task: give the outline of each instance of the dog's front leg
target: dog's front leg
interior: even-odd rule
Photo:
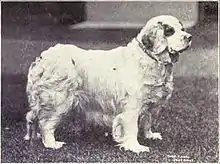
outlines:
[[[139,110],[134,108],[128,108],[129,106],[128,104],[125,110],[125,111],[116,116],[113,122],[112,132],[114,140],[120,144],[117,145],[121,148],[124,148],[125,150],[129,150],[138,154],[141,152],[149,152],[149,147],[144,146],[139,144],[139,143],[137,139],[138,129],[138,124]]]
[[[151,112],[148,112],[148,111],[144,113],[141,118],[140,123],[142,125],[144,125],[144,134],[145,138],[152,139],[157,139],[162,140],[162,137],[160,133],[154,132],[154,134],[151,130],[151,123],[152,121],[151,116],[152,118],[151,114],[152,116]]]

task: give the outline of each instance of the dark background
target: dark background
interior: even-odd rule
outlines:
[[[9,2],[5,3],[2,3],[2,20],[3,22],[10,21],[27,22],[25,23],[31,22],[33,17],[42,16],[43,19],[34,19],[40,23],[45,22],[42,20],[46,20],[48,24],[52,23],[56,18],[56,23],[61,24],[72,24],[84,21],[86,20],[87,13],[86,12],[86,2],[34,2],[36,3],[30,2]],[[218,10],[217,6],[217,2],[209,3],[211,2],[198,2],[199,6],[199,20],[202,20],[206,18],[215,19],[217,20],[217,10]],[[26,17],[29,16],[29,19]]]
[[[126,45],[132,38],[136,36],[140,29],[128,29],[124,28],[118,29],[78,29],[72,30],[66,25],[73,24],[86,20],[87,16],[85,9],[86,2],[63,3],[45,2],[38,3],[2,2],[1,51],[1,143],[2,162],[173,162],[167,155],[178,155],[187,156],[195,162],[218,162],[218,127],[217,80],[218,41],[217,10],[218,2],[199,2],[199,19],[195,26],[188,28],[187,31],[191,33],[193,37],[192,47],[186,52],[184,52],[175,68],[175,88],[173,96],[169,102],[154,119],[153,130],[162,131],[163,141],[157,141],[145,140],[140,136],[140,143],[150,146],[151,152],[138,155],[128,152],[124,152],[115,147],[113,142],[110,136],[104,137],[104,131],[95,130],[89,131],[85,134],[80,133],[78,128],[78,123],[74,123],[72,117],[64,122],[58,129],[56,135],[57,138],[67,142],[67,145],[56,151],[44,148],[40,141],[36,141],[33,143],[26,142],[22,139],[25,134],[25,115],[28,110],[27,101],[25,91],[27,70],[32,61],[45,49],[58,43],[70,43],[86,49],[110,49],[122,45]]]
[[[9,2],[5,3],[2,3],[2,12],[4,13],[2,17],[2,21],[4,22],[8,20],[11,21],[18,21],[19,23],[23,22],[24,23],[28,23],[34,19],[34,21],[40,23],[44,23],[42,22],[49,24],[53,23],[64,24],[72,24],[80,22],[85,20],[86,18],[85,3],[87,2],[56,2],[58,3],[52,2],[34,2],[36,3],[30,2]],[[41,17],[41,19],[38,18]]]

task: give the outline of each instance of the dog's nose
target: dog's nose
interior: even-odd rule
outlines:
[[[185,40],[191,41],[192,39],[192,35],[188,34],[190,35],[185,35],[184,37],[184,41]]]

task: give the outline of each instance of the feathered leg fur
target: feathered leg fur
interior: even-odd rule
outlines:
[[[48,148],[52,148],[56,149],[61,147],[65,142],[60,142],[55,140],[54,133],[58,124],[60,123],[62,118],[71,110],[75,108],[75,104],[77,104],[77,97],[75,94],[79,85],[80,85],[79,77],[76,72],[74,65],[70,60],[60,60],[58,55],[56,61],[52,61],[52,58],[37,58],[35,62],[33,62],[29,70],[28,78],[27,91],[29,106],[31,110],[27,113],[26,117],[27,123],[27,133],[23,139],[28,140],[32,137],[35,138],[36,134],[35,125],[36,120],[38,122],[44,146]]]
[[[136,109],[140,108],[138,106],[139,103],[136,101],[132,101],[136,99],[134,99],[130,98],[131,101],[129,103],[129,99],[127,105],[125,106],[126,110],[120,114],[116,116],[114,120],[113,119],[113,124],[112,131],[114,140],[120,144],[117,145],[121,148],[123,148],[126,150],[130,150],[136,153],[145,152],[149,152],[149,147],[144,146],[139,144],[138,139],[137,141],[138,129],[138,124],[139,110]]]

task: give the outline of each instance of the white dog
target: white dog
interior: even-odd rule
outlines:
[[[27,133],[25,137],[26,141],[35,136],[35,123],[38,123],[41,133],[44,146],[48,148],[60,148],[65,142],[56,141],[54,135],[55,129],[60,122],[62,117],[67,114],[71,110],[77,110],[85,115],[87,122],[94,122],[99,125],[111,127],[113,139],[117,142],[119,147],[138,153],[140,152],[149,151],[148,147],[139,144],[137,138],[139,123],[144,125],[145,137],[155,139],[162,139],[160,133],[151,133],[150,116],[151,109],[160,104],[171,97],[173,86],[173,65],[178,59],[179,54],[190,46],[192,36],[184,31],[182,24],[178,19],[172,16],[164,15],[150,19],[148,22],[137,36],[126,47],[119,47],[108,51],[100,50],[85,50],[73,45],[68,45],[58,44],[43,52],[30,66],[28,75],[27,90],[28,99],[31,110],[26,114],[27,124]]]

